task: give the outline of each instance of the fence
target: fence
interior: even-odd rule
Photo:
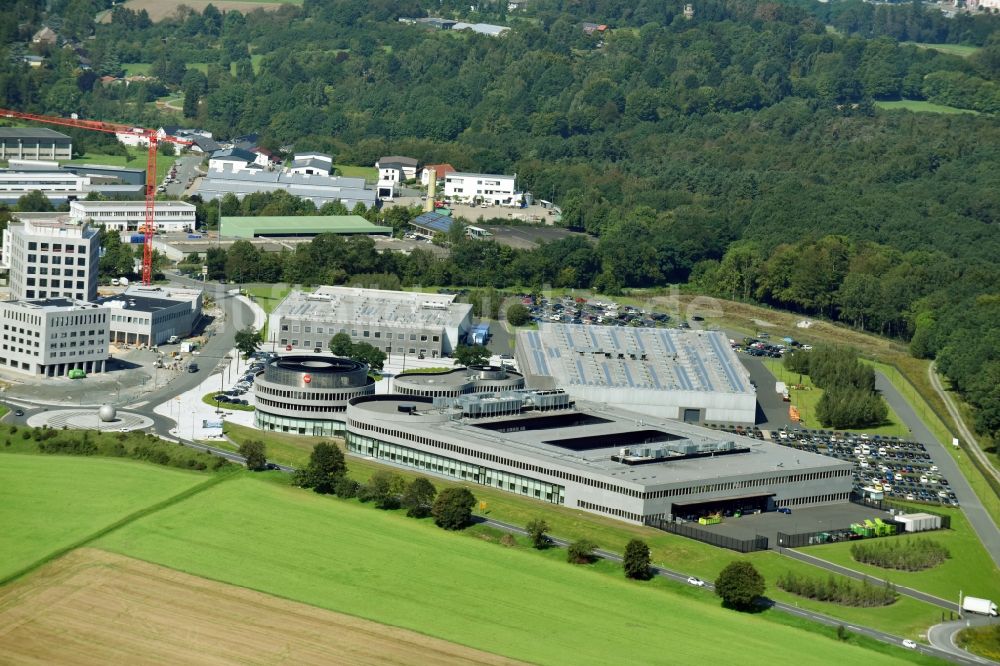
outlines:
[[[757,535],[752,539],[739,539],[712,531],[700,528],[688,523],[676,523],[656,518],[647,518],[645,524],[651,527],[713,545],[744,553],[768,549],[768,537]]]
[[[777,547],[796,548],[829,543],[834,543],[886,536],[893,536],[903,534],[904,530],[902,525],[894,522],[887,522],[883,524],[895,527],[895,531],[891,533],[886,533],[879,535],[863,536],[851,528],[844,528],[821,531],[790,534],[780,532],[776,533],[777,541]]]
[[[849,497],[851,502],[864,506],[883,511],[888,511],[893,510],[897,513],[912,513],[917,512],[930,514],[941,518],[941,527],[944,529],[950,529],[952,516],[923,507],[921,502],[908,502],[909,504],[922,505],[917,508],[909,506],[890,500],[877,500],[865,499],[854,490]]]

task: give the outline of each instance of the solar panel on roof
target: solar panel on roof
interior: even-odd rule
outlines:
[[[693,390],[693,386],[684,367],[677,365],[674,368],[680,385],[683,390]]]
[[[689,357],[693,360],[695,368],[696,374],[698,374],[702,390],[712,390],[713,386],[706,369],[702,357],[689,348],[686,350]]]
[[[582,362],[577,358],[576,364],[579,375],[579,383],[583,384],[584,382],[585,373]]]
[[[655,371],[655,369],[650,365],[648,369],[650,374],[650,375],[656,388],[662,390],[663,388],[658,376]]]
[[[601,365],[604,374],[607,382],[607,385],[611,386],[613,383],[608,365],[606,362],[602,362]]]
[[[630,387],[634,387],[636,386],[628,366],[623,364],[622,368],[624,372],[628,386]]]
[[[677,350],[672,341],[669,334],[665,331],[660,331],[660,337],[666,349],[669,354],[676,354]]]
[[[711,335],[709,339],[712,346],[722,367],[724,372],[728,378],[733,389],[738,392],[743,392],[745,389],[737,374],[728,361],[725,351],[717,335]]]

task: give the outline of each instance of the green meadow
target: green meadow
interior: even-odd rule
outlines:
[[[217,485],[193,497],[136,520],[95,542],[96,546],[198,575],[409,629],[516,658],[547,664],[671,663],[759,663],[777,656],[802,665],[837,662],[876,664],[893,663],[897,657],[818,637],[806,631],[680,595],[669,595],[652,585],[634,582],[437,529],[427,521],[420,521],[244,476]]]

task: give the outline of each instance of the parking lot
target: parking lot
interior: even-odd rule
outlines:
[[[221,405],[231,405],[254,406],[254,401],[252,389],[256,376],[264,371],[266,360],[278,355],[271,352],[258,351],[253,355],[250,365],[236,377],[229,388],[216,394],[213,399]]]
[[[559,298],[551,298],[542,297],[536,300],[527,295],[522,295],[521,300],[523,305],[529,309],[532,323],[546,322],[614,326],[667,327],[671,325],[671,319],[669,315],[631,306],[622,306],[615,302],[606,300],[602,301],[566,296]],[[676,327],[689,328],[688,322],[677,322]]]
[[[830,456],[853,463],[855,488],[860,492],[868,494],[883,493],[885,498],[955,506],[960,505],[947,479],[941,475],[924,444],[893,437],[868,436],[863,434],[789,428],[770,433],[772,441],[801,450]]]

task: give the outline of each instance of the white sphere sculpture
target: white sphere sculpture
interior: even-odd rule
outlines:
[[[105,404],[100,407],[98,412],[100,420],[103,422],[110,422],[115,420],[116,416],[116,410],[113,406]]]

